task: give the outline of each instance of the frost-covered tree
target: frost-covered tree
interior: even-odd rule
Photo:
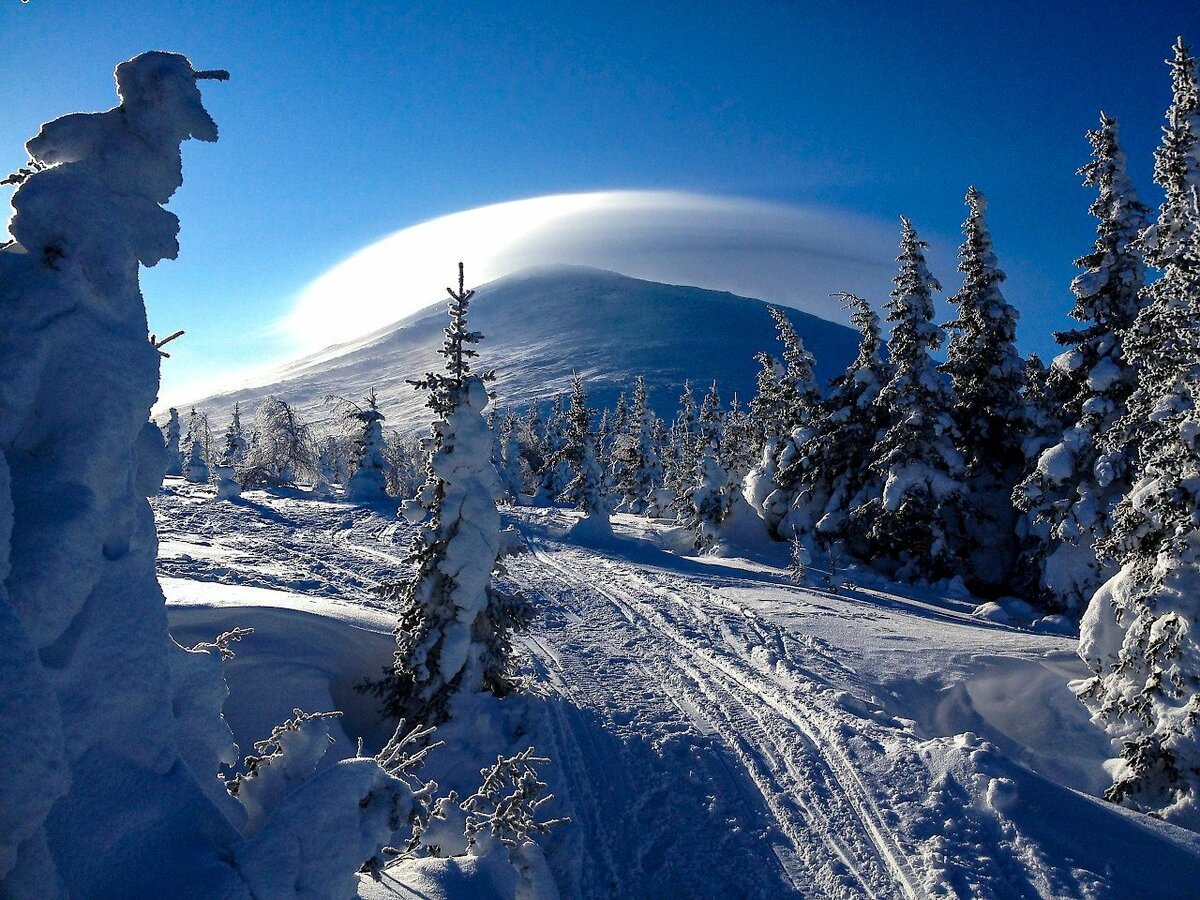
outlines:
[[[776,481],[780,497],[768,499],[768,507],[778,504],[787,511],[776,528],[777,537],[811,541],[826,547],[836,541],[846,541],[852,552],[865,555],[868,550],[857,529],[847,527],[849,514],[880,495],[881,485],[871,468],[872,450],[888,426],[886,409],[876,401],[892,374],[885,360],[879,318],[864,299],[851,294],[841,294],[844,305],[851,309],[851,323],[860,330],[858,353],[846,371],[831,382],[830,393],[804,427],[796,429],[785,444]]]
[[[222,449],[213,471],[217,486],[217,499],[232,499],[240,496],[242,488],[238,476],[238,471],[244,460],[249,447],[244,433],[240,418],[240,405],[235,403],[232,419],[225,432]]]
[[[246,900],[309,884],[317,896],[352,894],[358,866],[387,841],[412,794],[371,760],[341,762],[286,794],[255,833],[244,830],[245,812],[221,787],[215,772],[235,757],[232,736],[219,714],[224,690],[217,653],[173,644],[155,568],[156,536],[148,498],[159,491],[166,462],[161,432],[148,420],[159,382],[159,353],[149,338],[138,268],[178,256],[178,219],[163,207],[182,182],[180,145],[187,139],[216,140],[217,127],[203,107],[197,80],[208,76],[177,54],[152,51],[121,64],[115,72],[120,105],[106,112],[73,114],[50,122],[26,146],[35,164],[12,198],[11,243],[0,249],[0,373],[0,704],[4,726],[0,730],[0,896],[36,898],[211,895]]]
[[[308,425],[302,421],[292,407],[282,399],[275,397],[266,397],[257,408],[244,470],[243,485],[250,486],[266,484],[277,485],[293,484],[296,480],[318,476],[317,465],[319,452]]]
[[[423,483],[424,471],[417,463],[422,453],[417,439],[406,437],[393,429],[386,437],[384,449],[384,453],[387,464],[387,493],[394,498],[407,499],[415,495]]]
[[[573,384],[569,407],[566,414],[566,442],[562,454],[574,474],[564,491],[563,498],[584,513],[588,528],[593,532],[611,533],[609,501],[606,494],[603,471],[597,458],[596,437],[591,424],[596,411],[587,407],[587,397],[582,377],[577,374],[573,376]]]
[[[1015,552],[1015,513],[1011,504],[1011,493],[1024,468],[1023,442],[1028,424],[1023,393],[1024,363],[1014,344],[1018,311],[1006,301],[999,287],[1006,277],[999,267],[985,216],[986,200],[973,185],[965,195],[969,213],[964,225],[964,241],[959,250],[959,269],[964,279],[960,290],[948,300],[956,307],[957,317],[945,327],[951,332],[943,373],[950,375],[957,400],[954,412],[959,448],[966,466],[966,482],[974,512],[972,516],[972,552],[966,577],[983,586],[994,587],[1004,584],[1011,571]]]
[[[693,548],[701,552],[708,552],[714,548],[720,535],[721,527],[728,518],[733,506],[737,484],[731,478],[720,457],[720,448],[723,442],[723,433],[719,422],[710,421],[706,433],[699,436],[691,458],[696,460],[693,470],[693,481],[686,495],[688,504],[683,523],[692,529],[694,534]]]
[[[382,679],[367,686],[382,699],[386,714],[426,725],[437,724],[449,718],[454,695],[485,691],[504,696],[516,687],[511,634],[527,626],[532,611],[522,599],[503,594],[491,583],[500,552],[499,479],[490,458],[491,438],[483,413],[490,399],[485,384],[493,375],[472,372],[470,361],[479,354],[473,347],[483,337],[466,326],[471,290],[466,290],[460,262],[458,290],[448,289],[450,321],[440,353],[445,360],[445,373],[429,373],[411,384],[429,394],[427,405],[436,415],[428,440],[428,478],[416,499],[405,504],[404,513],[412,521],[423,521],[408,554],[412,575],[383,585],[379,593],[400,608],[394,663]]]
[[[893,327],[887,353],[894,370],[875,401],[884,412],[887,428],[872,452],[872,472],[882,485],[881,496],[873,497],[852,513],[852,521],[864,528],[872,557],[886,564],[902,580],[933,579],[951,576],[963,567],[962,539],[965,498],[963,457],[955,445],[956,432],[951,414],[955,401],[952,387],[940,376],[931,354],[942,342],[945,334],[934,322],[933,293],[941,288],[927,268],[924,252],[927,245],[903,216],[898,270],[887,306]]]
[[[1173,97],[1153,171],[1164,195],[1157,222],[1142,234],[1147,262],[1163,274],[1143,292],[1145,301],[1122,345],[1126,360],[1137,369],[1138,380],[1122,418],[1106,437],[1102,463],[1130,471],[1132,488],[1115,508],[1110,532],[1099,548],[1114,558],[1118,572],[1095,593],[1081,623],[1080,654],[1094,675],[1075,687],[1118,746],[1122,761],[1107,797],[1195,828],[1200,827],[1200,602],[1200,403],[1200,114],[1200,95],[1194,58],[1180,39],[1171,61]],[[1137,458],[1121,457],[1136,445]]]
[[[191,439],[188,458],[184,468],[184,479],[190,483],[197,484],[207,484],[210,476],[209,468],[205,458],[202,442],[198,436]]]
[[[537,496],[545,503],[554,503],[561,497],[572,477],[571,470],[563,451],[567,444],[567,421],[563,395],[559,395],[554,398],[544,429],[544,439],[541,449],[544,464]]]
[[[520,437],[520,425],[514,413],[510,409],[501,424],[500,431],[501,461],[498,469],[501,479],[503,494],[506,501],[513,504],[520,504],[524,483],[521,454]]]
[[[184,456],[185,476],[194,445],[199,444],[199,460],[207,466],[208,461],[212,458],[212,431],[207,412],[198,410],[194,405],[189,412],[186,430],[181,443],[181,451]]]
[[[1122,442],[1117,454],[1102,462],[1101,447],[1125,412],[1126,402],[1136,383],[1136,372],[1123,351],[1124,339],[1138,312],[1146,274],[1139,237],[1145,228],[1147,208],[1139,201],[1126,169],[1126,158],[1119,145],[1116,120],[1101,113],[1099,128],[1088,133],[1093,159],[1079,171],[1085,184],[1099,192],[1089,211],[1099,220],[1094,248],[1075,262],[1083,270],[1071,284],[1077,301],[1070,314],[1085,327],[1054,335],[1067,350],[1055,359],[1040,411],[1035,397],[1030,407],[1042,420],[1053,414],[1068,426],[1051,441],[1025,449],[1035,451],[1032,469],[1014,491],[1013,501],[1023,515],[1018,531],[1023,540],[1022,564],[1016,570],[1024,594],[1045,607],[1080,614],[1097,587],[1113,573],[1110,566],[1097,557],[1096,544],[1107,537],[1112,507],[1130,488],[1128,467],[1122,461],[1128,447]],[[1039,436],[1048,423],[1033,422]]]
[[[660,456],[654,434],[657,418],[650,405],[644,377],[639,375],[636,380],[632,406],[630,410],[628,431],[615,437],[612,453],[612,470],[614,483],[620,497],[619,509],[638,515],[646,515],[654,502],[653,492],[662,485],[663,474]]]
[[[373,503],[387,500],[387,482],[388,464],[385,454],[385,444],[382,427],[385,415],[379,410],[376,394],[372,389],[362,404],[351,404],[351,408],[347,410],[347,420],[356,424],[354,459],[352,472],[345,488],[347,501],[354,503]]]
[[[169,418],[165,430],[167,461],[166,475],[179,476],[183,475],[183,461],[180,444],[181,436],[181,425],[178,410],[172,406],[169,411]]]

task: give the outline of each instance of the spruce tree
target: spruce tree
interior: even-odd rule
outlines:
[[[169,411],[169,419],[165,429],[165,439],[167,459],[167,468],[165,474],[173,476],[183,476],[183,460],[180,447],[181,433],[181,425],[177,408],[172,407]]]
[[[362,405],[352,403],[346,418],[356,425],[353,469],[345,488],[346,500],[353,503],[373,503],[387,500],[387,478],[388,464],[384,454],[385,447],[382,426],[385,417],[379,409],[375,391],[371,390]]]
[[[1103,462],[1117,471],[1129,470],[1132,487],[1113,512],[1111,531],[1099,551],[1112,554],[1119,571],[1093,596],[1081,624],[1080,654],[1094,675],[1076,688],[1099,722],[1105,724],[1123,759],[1107,797],[1193,828],[1200,827],[1200,682],[1200,539],[1200,295],[1200,99],[1195,62],[1181,38],[1171,61],[1173,96],[1153,172],[1164,194],[1157,221],[1142,234],[1146,259],[1162,276],[1143,291],[1146,301],[1127,334],[1123,349],[1138,378],[1124,415],[1106,438]]]
[[[776,529],[779,538],[796,537],[828,548],[835,541],[851,540],[851,552],[862,555],[868,551],[857,530],[846,528],[848,514],[880,494],[881,485],[870,469],[873,448],[880,439],[887,424],[885,410],[876,402],[892,371],[884,360],[879,318],[864,299],[851,294],[841,294],[844,305],[851,309],[851,323],[860,330],[858,353],[846,371],[831,382],[829,394],[805,427],[797,429],[784,445],[777,482],[781,497],[775,501],[789,510]]]
[[[1148,210],[1138,199],[1126,169],[1126,157],[1118,144],[1117,121],[1101,112],[1099,128],[1088,133],[1093,159],[1079,171],[1086,185],[1099,192],[1089,211],[1098,221],[1094,248],[1075,262],[1083,270],[1071,284],[1076,301],[1070,315],[1085,326],[1054,335],[1067,350],[1056,358],[1038,410],[1036,386],[1030,410],[1042,420],[1031,423],[1039,434],[1050,424],[1043,420],[1054,414],[1068,426],[1045,446],[1026,446],[1035,464],[1013,493],[1014,504],[1024,514],[1018,530],[1023,540],[1022,565],[1016,567],[1023,594],[1044,607],[1079,615],[1098,586],[1112,574],[1112,568],[1097,556],[1096,545],[1107,537],[1112,507],[1130,488],[1128,467],[1121,463],[1128,448],[1113,441],[1108,460],[1101,464],[1102,444],[1125,412],[1126,402],[1136,382],[1136,372],[1123,351],[1124,339],[1138,312],[1146,273],[1140,241]]]
[[[596,411],[587,407],[587,397],[581,376],[574,374],[569,408],[567,412],[566,442],[562,454],[574,474],[563,493],[563,497],[583,513],[591,529],[611,533],[610,510],[605,488],[603,472],[597,458],[596,445],[597,439],[591,423]]]
[[[645,515],[655,502],[654,493],[662,484],[663,472],[655,434],[657,418],[649,403],[644,377],[639,375],[636,380],[632,406],[629,412],[628,432],[615,439],[613,451],[613,481],[620,495],[620,509],[638,515]]]
[[[499,470],[505,499],[511,504],[519,505],[524,482],[521,463],[520,424],[512,410],[508,410],[500,429],[501,463]]]
[[[884,564],[901,580],[936,579],[957,574],[964,562],[962,542],[966,501],[963,458],[956,446],[957,433],[950,412],[956,404],[952,387],[940,376],[931,354],[944,341],[944,332],[934,322],[933,293],[941,288],[928,270],[924,253],[927,245],[903,216],[898,270],[887,306],[893,330],[887,346],[893,373],[876,400],[887,426],[882,438],[872,450],[872,472],[882,485],[881,493],[852,512],[852,520],[864,529],[872,558]]]
[[[966,465],[966,478],[974,511],[971,539],[977,548],[971,557],[967,580],[992,589],[1003,584],[1011,571],[1015,553],[1015,514],[1011,501],[1012,491],[1024,468],[1023,440],[1028,424],[1023,393],[1023,361],[1014,344],[1018,311],[1006,301],[999,287],[1006,277],[998,265],[985,217],[986,202],[982,194],[972,185],[965,196],[969,214],[964,226],[964,240],[959,252],[959,270],[965,278],[959,291],[948,300],[957,308],[957,318],[946,326],[951,332],[946,363],[940,368],[951,378],[957,400],[954,412],[959,448]]]
[[[427,405],[436,415],[428,441],[427,481],[415,500],[404,505],[405,516],[424,521],[413,540],[407,561],[414,568],[410,576],[381,586],[380,595],[400,608],[394,663],[381,680],[365,686],[382,698],[386,714],[428,726],[441,723],[451,715],[451,700],[456,694],[486,691],[502,697],[516,687],[511,634],[526,627],[532,614],[523,600],[501,594],[491,582],[500,552],[499,479],[490,458],[491,438],[483,414],[489,398],[485,383],[494,375],[473,373],[470,362],[483,335],[467,329],[467,315],[472,291],[465,289],[461,262],[457,291],[448,288],[450,321],[440,353],[445,359],[445,373],[431,373],[409,383],[428,393]]]

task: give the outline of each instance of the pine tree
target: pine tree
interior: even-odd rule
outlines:
[[[205,459],[201,439],[198,437],[191,440],[188,460],[184,467],[184,479],[190,483],[199,484],[207,484],[210,476],[209,469]]]
[[[567,443],[567,423],[563,396],[559,395],[554,398],[545,426],[545,439],[540,452],[545,462],[538,492],[539,499],[543,502],[552,504],[561,497],[572,477],[571,470],[565,459],[563,451]]]
[[[999,287],[1006,277],[998,266],[985,218],[986,202],[982,194],[972,185],[965,196],[969,214],[964,226],[964,240],[959,252],[959,271],[965,276],[961,289],[948,300],[957,307],[957,318],[946,326],[951,332],[946,363],[940,368],[951,377],[957,401],[954,412],[959,448],[966,464],[966,479],[974,511],[972,542],[978,546],[970,558],[969,579],[984,587],[1003,585],[1011,571],[1015,553],[1015,514],[1011,502],[1012,491],[1024,468],[1023,441],[1028,425],[1023,394],[1023,362],[1014,344],[1018,311],[1005,300]]]
[[[1123,351],[1124,338],[1136,318],[1146,273],[1139,241],[1149,211],[1138,199],[1126,170],[1126,159],[1118,144],[1116,120],[1101,113],[1099,129],[1088,132],[1093,160],[1078,171],[1086,185],[1099,191],[1089,210],[1098,220],[1094,249],[1075,262],[1083,270],[1071,284],[1077,301],[1070,315],[1086,327],[1054,335],[1067,350],[1054,360],[1051,381],[1045,388],[1041,410],[1030,404],[1042,421],[1033,423],[1036,434],[1044,433],[1047,417],[1057,416],[1068,425],[1046,444],[1026,445],[1026,454],[1035,464],[1013,493],[1014,504],[1024,514],[1018,528],[1023,540],[1023,564],[1017,567],[1023,593],[1042,606],[1078,615],[1113,569],[1097,557],[1096,544],[1106,539],[1112,507],[1129,490],[1128,467],[1114,464],[1126,455],[1124,445],[1101,466],[1101,445],[1125,412],[1125,404],[1135,384],[1137,375]]]
[[[783,417],[780,434],[787,434],[806,423],[820,404],[821,392],[814,375],[814,360],[783,310],[773,306],[768,308],[775,322],[779,339],[784,344],[783,361],[783,371],[778,383]]]
[[[376,394],[372,389],[362,405],[352,404],[347,413],[347,419],[357,424],[357,433],[355,440],[353,471],[346,483],[346,500],[353,503],[372,503],[388,500],[386,492],[388,465],[385,455],[385,445],[382,426],[385,417],[378,407]]]
[[[1164,195],[1157,222],[1142,234],[1146,261],[1163,274],[1142,293],[1146,300],[1124,342],[1125,359],[1138,370],[1137,386],[1127,402],[1126,413],[1106,437],[1102,464],[1129,471],[1132,488],[1114,510],[1111,530],[1099,550],[1114,557],[1119,571],[1094,594],[1081,625],[1080,654],[1094,675],[1076,690],[1120,748],[1123,765],[1115,772],[1108,798],[1196,828],[1200,826],[1200,646],[1200,516],[1200,255],[1200,97],[1195,62],[1181,38],[1171,61],[1173,97],[1153,171]],[[1136,446],[1137,458],[1120,458]]]
[[[574,377],[569,409],[567,413],[566,443],[561,454],[572,470],[573,476],[563,492],[563,498],[582,511],[589,522],[589,528],[611,533],[610,510],[604,483],[604,475],[597,459],[595,434],[592,430],[591,422],[596,410],[588,408],[582,379],[577,373]]]
[[[952,388],[940,376],[931,354],[944,341],[944,333],[934,322],[933,292],[941,288],[928,270],[924,253],[927,245],[903,216],[898,271],[887,307],[894,327],[887,347],[893,374],[875,401],[882,410],[887,427],[881,440],[872,450],[872,472],[883,486],[879,497],[873,497],[852,513],[852,523],[859,523],[866,535],[872,557],[887,564],[901,580],[945,578],[956,573],[963,564],[962,535],[965,511],[964,464],[955,442],[957,435],[950,412],[956,404]]]
[[[226,430],[222,451],[213,472],[217,483],[217,499],[231,499],[240,496],[242,487],[238,479],[238,468],[243,464],[248,448],[248,443],[245,437],[240,418],[240,405],[235,403],[231,421]]]
[[[400,607],[394,664],[382,680],[366,686],[382,698],[386,714],[429,726],[443,722],[450,716],[453,695],[486,691],[501,696],[516,688],[511,635],[527,626],[532,612],[521,598],[504,596],[491,582],[500,553],[499,480],[490,458],[491,439],[483,413],[489,399],[485,383],[493,375],[472,373],[470,362],[483,335],[466,328],[471,291],[465,289],[461,262],[457,292],[448,288],[450,321],[440,353],[444,357],[446,373],[430,373],[411,384],[429,394],[427,405],[436,415],[428,442],[428,477],[416,500],[404,505],[410,519],[425,518],[407,557],[414,570],[409,577],[382,585],[379,594]]]

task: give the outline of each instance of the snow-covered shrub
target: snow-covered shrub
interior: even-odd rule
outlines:
[[[266,397],[257,409],[242,477],[243,486],[250,487],[264,485],[291,485],[299,479],[314,478],[319,474],[317,470],[318,452],[309,426],[301,420],[289,404],[277,397]]]

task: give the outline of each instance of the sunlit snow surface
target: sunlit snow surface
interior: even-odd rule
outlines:
[[[548,859],[564,897],[1029,897],[1180,897],[1200,878],[1200,837],[1118,809],[1087,794],[1103,789],[1106,743],[1064,684],[1081,673],[1070,638],[1022,631],[972,617],[972,602],[933,591],[898,591],[860,572],[838,573],[832,591],[819,570],[813,587],[796,587],[784,577],[781,546],[721,559],[677,555],[678,536],[664,524],[616,515],[616,539],[590,548],[565,541],[571,512],[510,509],[530,552],[508,560],[508,582],[531,595],[541,616],[521,645],[532,689],[441,731],[449,746],[431,757],[426,776],[461,790],[516,731],[554,761],[543,773],[557,796],[547,813],[573,819],[544,839]],[[355,735],[379,742],[384,732],[353,684],[391,661],[391,614],[370,591],[374,582],[400,574],[408,530],[387,506],[372,510],[313,500],[302,490],[284,496],[250,491],[243,502],[214,504],[209,491],[170,478],[155,507],[163,549],[160,567],[175,635],[192,643],[239,624],[255,627],[230,664],[230,722],[243,748],[298,703],[345,710],[333,757],[352,753]],[[372,897],[412,896],[407,887],[387,882],[363,890]]]

